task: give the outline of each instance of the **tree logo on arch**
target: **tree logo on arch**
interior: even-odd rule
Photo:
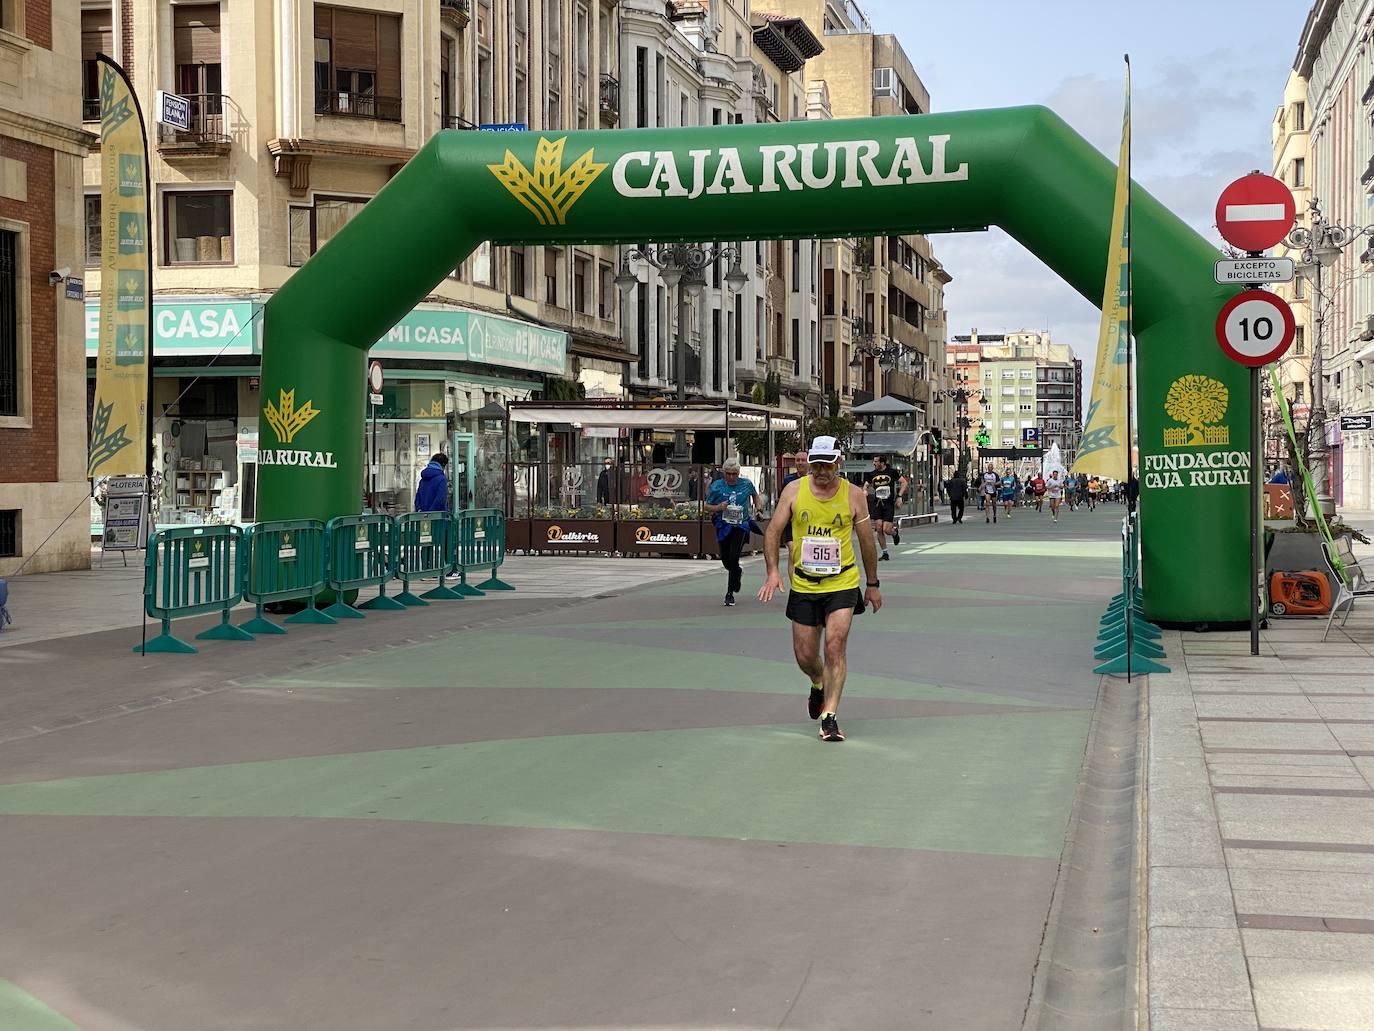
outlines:
[[[1169,388],[1165,404],[1167,414],[1185,427],[1164,428],[1163,435],[1165,447],[1229,445],[1229,426],[1217,425],[1225,417],[1229,404],[1229,393],[1225,385],[1219,381],[1202,375],[1186,375],[1176,380]]]
[[[502,164],[486,166],[510,193],[525,207],[535,215],[541,225],[565,224],[568,211],[608,165],[594,162],[594,151],[590,148],[565,170],[561,167],[566,136],[552,142],[541,137],[537,143],[533,173],[507,148]]]

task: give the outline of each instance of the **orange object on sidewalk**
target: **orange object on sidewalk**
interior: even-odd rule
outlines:
[[[1278,571],[1271,574],[1269,589],[1271,611],[1275,615],[1317,615],[1329,613],[1332,603],[1331,585],[1323,572],[1314,570],[1303,571]]]

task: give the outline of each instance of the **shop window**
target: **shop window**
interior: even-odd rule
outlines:
[[[100,117],[99,66],[95,59],[97,54],[113,55],[112,13],[108,7],[103,10],[81,10],[82,77],[82,121],[98,121]]]
[[[352,9],[315,5],[315,59],[316,113],[401,122],[401,79],[400,16]]]
[[[232,264],[234,260],[232,225],[232,191],[169,192],[164,193],[164,216],[163,265],[205,264]]]
[[[101,260],[101,247],[102,235],[101,218],[102,202],[100,193],[84,194],[84,220],[85,266],[98,266]]]
[[[238,415],[238,392],[237,379],[232,377],[201,376],[194,379],[181,378],[178,382],[178,400],[174,409],[167,413],[171,419],[235,419]]]

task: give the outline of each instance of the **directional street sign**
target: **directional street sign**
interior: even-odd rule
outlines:
[[[1290,258],[1273,258],[1257,257],[1241,259],[1225,259],[1217,261],[1215,268],[1215,281],[1220,284],[1233,285],[1241,285],[1289,282],[1295,278],[1295,262]]]
[[[1374,414],[1367,413],[1352,415],[1341,415],[1340,420],[1340,430],[1345,431],[1368,430],[1374,429]]]
[[[1292,193],[1283,182],[1271,176],[1254,173],[1236,180],[1223,190],[1216,207],[1216,225],[1223,238],[1237,248],[1249,252],[1261,252],[1281,242],[1287,235],[1294,223],[1296,208]]]
[[[1295,320],[1290,306],[1281,298],[1262,290],[1247,290],[1228,300],[1223,306],[1216,320],[1216,336],[1223,351],[1233,360],[1250,367],[1259,367],[1277,359],[1289,348],[1295,335]]]

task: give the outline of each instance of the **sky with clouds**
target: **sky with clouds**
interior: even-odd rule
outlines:
[[[1213,223],[1216,198],[1225,184],[1253,169],[1271,170],[1270,129],[1310,6],[1309,0],[1046,0],[1033,4],[1018,0],[859,0],[876,32],[896,34],[929,91],[935,112],[1041,103],[1049,106],[1115,162],[1119,148],[1124,86],[1123,53],[1132,56],[1133,179],[1220,247]],[[1056,341],[1072,344],[1084,362],[1087,382],[1096,346],[1099,312],[1015,241],[995,228],[986,233],[934,236],[935,252],[955,280],[945,290],[951,335],[1048,328]]]

